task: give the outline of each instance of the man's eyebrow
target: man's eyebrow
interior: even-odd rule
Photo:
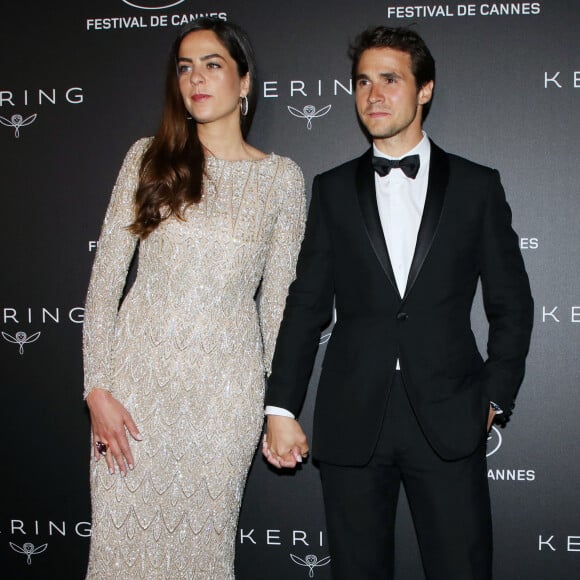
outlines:
[[[401,75],[395,72],[385,72],[378,74],[381,78],[389,80],[394,79],[401,79],[402,77]],[[364,73],[360,73],[355,76],[355,81],[362,80],[369,80],[369,76]]]
[[[385,73],[380,73],[381,78],[388,79],[386,80],[394,79],[398,79],[403,78],[398,73],[394,72],[383,72]]]

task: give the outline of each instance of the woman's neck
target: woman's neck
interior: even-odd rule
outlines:
[[[198,137],[206,153],[221,159],[230,160],[239,160],[252,158],[251,152],[251,147],[244,141],[239,124],[233,126],[216,126],[213,124],[198,124]]]

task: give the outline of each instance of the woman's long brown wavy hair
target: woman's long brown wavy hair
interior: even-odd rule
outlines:
[[[129,226],[130,231],[144,240],[165,219],[173,215],[183,220],[183,211],[187,206],[200,201],[202,194],[202,183],[205,170],[205,158],[203,148],[199,140],[195,121],[190,119],[180,93],[177,72],[177,60],[182,39],[189,33],[200,30],[212,30],[236,62],[240,78],[249,72],[250,84],[247,115],[240,117],[242,134],[245,139],[250,128],[256,105],[256,70],[253,50],[247,34],[239,27],[226,21],[209,18],[194,20],[184,28],[174,42],[169,57],[165,85],[165,103],[159,128],[143,157],[140,169],[138,186],[135,197],[136,213],[135,221]]]

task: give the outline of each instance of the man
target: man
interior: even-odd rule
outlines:
[[[294,417],[303,403],[321,329],[329,320],[334,302],[338,317],[326,353],[318,389],[314,420],[313,457],[319,460],[334,578],[348,580],[393,578],[394,522],[400,484],[404,484],[414,521],[426,576],[430,580],[487,580],[491,578],[492,533],[485,455],[485,439],[497,412],[505,421],[522,380],[532,325],[533,302],[516,235],[511,226],[511,213],[497,172],[440,150],[421,130],[433,94],[435,74],[434,60],[421,38],[413,30],[378,27],[361,33],[351,50],[357,113],[372,140],[372,148],[361,157],[315,177],[306,233],[280,331],[266,400],[268,417],[263,452],[273,466],[294,467],[308,451],[307,439]],[[470,311],[479,279],[489,325],[488,358],[483,362],[470,327]]]

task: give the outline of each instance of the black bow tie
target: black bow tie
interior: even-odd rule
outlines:
[[[388,175],[393,168],[400,168],[408,178],[414,179],[419,171],[420,163],[420,158],[418,154],[405,157],[399,160],[393,160],[382,157],[373,156],[372,161],[373,168],[378,174],[381,177]]]

